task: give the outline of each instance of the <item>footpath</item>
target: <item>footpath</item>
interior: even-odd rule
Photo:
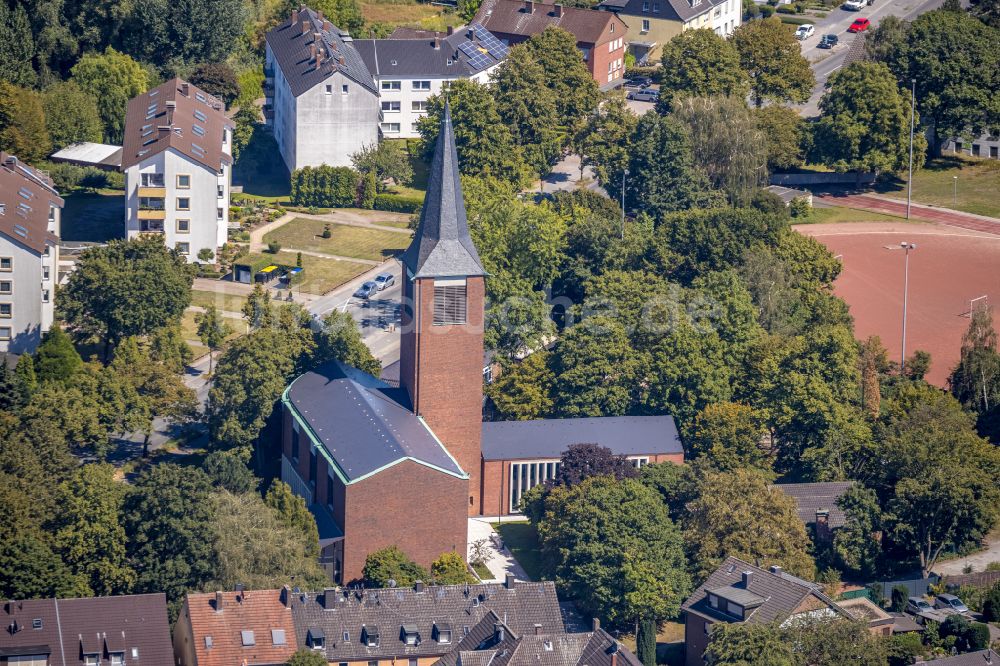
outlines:
[[[913,203],[911,207],[911,219],[934,222],[971,230],[1000,235],[1000,219],[963,212],[945,208]],[[847,207],[905,217],[906,213],[906,202],[876,194],[824,194],[816,198],[826,205]]]

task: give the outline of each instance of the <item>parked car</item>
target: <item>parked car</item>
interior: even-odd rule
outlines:
[[[908,599],[905,611],[912,614],[918,614],[933,610],[933,607],[924,598],[911,596]]]
[[[836,35],[830,34],[825,34],[821,39],[818,45],[818,48],[831,49],[839,43],[839,39]]]
[[[384,273],[376,276],[374,281],[378,288],[378,291],[381,291],[393,285],[395,280],[394,276],[388,273]]]
[[[643,89],[649,87],[652,83],[652,79],[648,77],[633,77],[626,80],[624,84],[626,88]]]
[[[857,18],[851,25],[848,29],[848,32],[857,33],[862,32],[866,30],[870,27],[870,20],[867,18]]]
[[[803,24],[798,27],[795,34],[796,38],[800,40],[804,40],[810,37],[814,34],[815,30],[814,26],[811,24]]]
[[[845,0],[845,2],[841,5],[843,9],[850,11],[859,11],[866,6],[866,0]]]
[[[635,91],[630,91],[627,95],[627,99],[638,101],[653,102],[658,102],[659,91],[647,88]]]
[[[353,296],[366,300],[379,291],[378,286],[375,281],[365,281],[358,289]]]
[[[936,596],[934,606],[935,608],[940,609],[951,610],[964,615],[969,613],[969,609],[957,596],[950,594],[941,594]]]

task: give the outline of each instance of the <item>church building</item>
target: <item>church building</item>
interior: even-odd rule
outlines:
[[[517,514],[519,498],[529,489],[555,476],[561,453],[573,443],[597,443],[631,459],[636,466],[663,461],[683,462],[683,449],[671,416],[618,417],[483,423],[483,340],[486,272],[468,230],[450,111],[446,108],[433,158],[420,223],[410,246],[400,258],[404,271],[399,386],[337,362],[329,362],[295,379],[283,393],[281,478],[308,502],[320,529],[321,560],[334,582],[344,584],[361,578],[365,557],[372,551],[395,544],[425,568],[445,551],[466,556],[468,516]]]

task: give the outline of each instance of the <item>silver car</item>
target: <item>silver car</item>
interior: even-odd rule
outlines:
[[[966,615],[970,612],[968,608],[957,596],[950,594],[941,594],[936,596],[934,604],[934,608],[941,609],[950,610],[960,614]]]

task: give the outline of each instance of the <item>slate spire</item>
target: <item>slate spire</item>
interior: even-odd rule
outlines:
[[[446,103],[429,175],[427,190],[417,231],[410,245],[400,259],[414,278],[458,276],[485,276],[486,272],[469,234],[449,104]]]

